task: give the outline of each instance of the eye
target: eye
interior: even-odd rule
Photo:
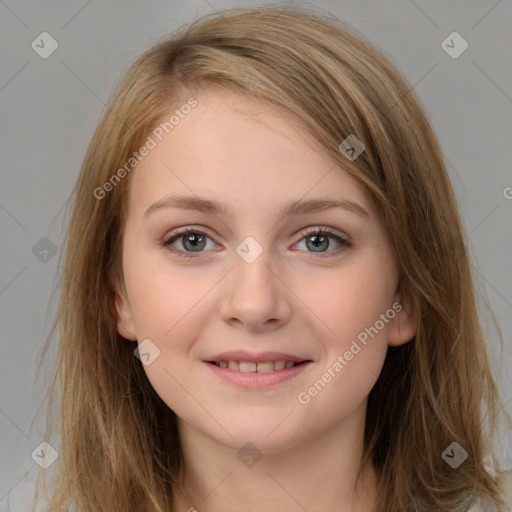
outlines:
[[[206,245],[206,239],[211,239],[203,232],[192,227],[188,227],[180,232],[175,233],[170,237],[163,241],[162,245],[169,248],[173,252],[180,257],[193,258],[198,256],[193,253],[201,252]],[[174,244],[174,242],[180,239],[183,239],[179,245],[185,250],[173,249],[170,246]]]
[[[313,253],[311,257],[329,257],[339,253],[352,246],[351,242],[347,239],[335,233],[333,229],[326,227],[321,228],[313,228],[302,234],[303,238],[300,240],[299,244],[304,241],[308,252],[308,248]],[[199,253],[203,252],[207,244],[207,240],[212,240],[204,232],[191,226],[173,234],[161,242],[162,246],[167,247],[179,257],[192,258],[199,257]],[[338,245],[334,250],[326,251],[332,245],[329,239],[335,239]],[[182,239],[178,249],[173,245],[180,239]],[[326,252],[329,256],[321,256]]]
[[[315,258],[318,257],[328,257],[339,254],[341,252],[352,246],[348,239],[341,236],[342,235],[335,234],[334,230],[328,227],[321,228],[313,228],[304,233],[303,234],[303,239],[298,243],[300,244],[304,239],[306,248],[311,249],[313,253],[311,257]],[[326,250],[332,245],[329,241],[329,239],[335,239],[339,245],[334,250],[328,251]],[[323,256],[324,252],[328,255]]]

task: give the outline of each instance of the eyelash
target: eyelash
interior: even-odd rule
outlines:
[[[352,243],[348,240],[336,234],[332,228],[326,227],[319,228],[317,227],[308,230],[302,234],[302,237],[299,242],[308,237],[312,236],[329,235],[329,238],[335,238],[339,241],[340,245],[337,249],[324,253],[311,253],[313,258],[323,258],[330,257],[352,247]],[[188,234],[196,234],[203,235],[211,239],[206,233],[192,227],[187,227],[187,228],[173,234],[161,242],[162,246],[167,248],[179,257],[190,258],[200,257],[200,253],[205,251],[197,251],[197,254],[179,250],[170,247],[173,242],[182,237]]]

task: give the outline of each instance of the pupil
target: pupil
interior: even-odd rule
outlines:
[[[309,240],[313,240],[313,245],[315,248],[319,248],[319,247],[322,243],[327,241],[327,246],[328,244],[328,237],[326,237],[322,235],[320,236],[314,235],[309,237]],[[328,247],[324,247],[325,250]]]
[[[184,238],[184,240],[183,244],[185,248],[187,248],[185,244],[187,242],[192,244],[192,248],[199,249],[203,248],[202,244],[200,243],[204,241],[204,237],[201,235],[194,234],[190,234]],[[198,239],[195,242],[194,239]]]

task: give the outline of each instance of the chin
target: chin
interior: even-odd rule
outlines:
[[[222,424],[230,434],[223,431],[221,436],[216,435],[212,437],[218,442],[238,452],[240,450],[249,443],[262,453],[269,453],[285,451],[294,447],[305,435],[304,429],[297,425],[289,424],[285,426],[287,420],[285,415],[279,418],[274,415],[264,422],[260,417],[260,421],[248,421],[226,422]]]

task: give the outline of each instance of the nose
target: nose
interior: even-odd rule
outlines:
[[[224,321],[232,326],[237,326],[253,333],[262,332],[279,328],[288,322],[292,311],[290,300],[291,294],[283,279],[275,269],[276,265],[272,265],[272,256],[267,248],[252,262],[247,261],[235,252],[233,259],[233,267],[224,280],[220,313]]]

